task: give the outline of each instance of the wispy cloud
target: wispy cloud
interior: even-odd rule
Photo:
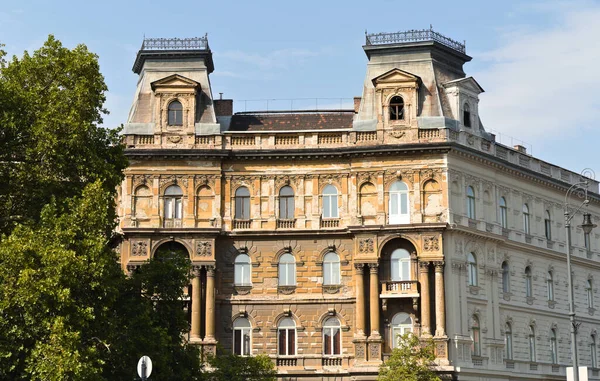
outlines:
[[[553,21],[549,27],[535,29],[527,26],[518,26],[518,33],[506,30],[501,36],[503,44],[497,49],[479,54],[480,58],[490,63],[483,73],[475,73],[476,77],[488,91],[482,97],[481,108],[482,120],[487,127],[531,141],[540,138],[572,134],[574,129],[597,128],[600,120],[600,98],[597,90],[600,85],[600,71],[597,66],[600,61],[600,51],[597,40],[600,35],[600,5],[586,2],[578,2],[576,6],[561,1],[550,3],[546,2],[527,6],[524,12],[548,12]]]

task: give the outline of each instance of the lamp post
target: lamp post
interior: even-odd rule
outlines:
[[[582,181],[571,186],[566,193],[565,197],[564,208],[566,239],[567,263],[569,294],[569,315],[571,326],[571,344],[573,371],[573,381],[579,381],[577,346],[576,337],[577,339],[577,331],[580,324],[575,319],[575,306],[574,297],[573,278],[571,262],[571,221],[576,214],[589,204],[587,191],[588,181]],[[590,213],[583,213],[583,222],[580,226],[583,230],[585,234],[589,234],[596,225],[591,222],[591,217]],[[569,198],[574,194],[583,200],[573,212],[570,211]]]

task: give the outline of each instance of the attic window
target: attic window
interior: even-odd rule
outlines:
[[[390,104],[390,120],[404,120],[404,103],[402,97],[398,96],[396,96],[391,99]]]
[[[470,108],[468,104],[466,103],[464,104],[463,113],[463,125],[466,127],[471,127],[471,117]]]
[[[179,126],[183,125],[182,118],[182,105],[179,101],[175,100],[176,101],[171,102],[168,107],[168,125],[175,126]]]

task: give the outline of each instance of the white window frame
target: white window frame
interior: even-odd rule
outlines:
[[[341,283],[340,259],[338,254],[334,252],[329,252],[324,255],[323,260],[323,285],[340,285]]]
[[[295,356],[297,352],[297,331],[295,321],[289,317],[286,317],[279,322],[277,332],[277,352],[279,356]],[[284,353],[281,353],[281,331],[285,331]],[[293,346],[291,345],[290,340],[291,334],[294,337],[293,342]]]
[[[292,187],[288,186],[283,186],[279,192],[279,219],[294,219],[295,215],[295,197],[294,192]]]
[[[251,286],[252,282],[251,281],[252,277],[251,270],[251,260],[249,255],[243,253],[237,255],[235,259],[234,266],[234,285],[239,286]]]
[[[290,253],[285,253],[279,258],[278,271],[278,286],[296,286],[296,266],[295,257]]]
[[[240,356],[250,356],[251,354],[252,327],[250,322],[247,318],[239,317],[233,322],[233,353]],[[236,343],[237,335],[239,331],[239,338],[240,342]],[[238,354],[236,348],[236,344],[238,345],[239,345],[240,350]]]
[[[337,317],[330,317],[324,322],[323,327],[323,331],[322,335],[323,341],[323,356],[340,356],[342,352],[342,334],[341,323]],[[331,353],[327,353],[327,341],[329,341],[329,347]],[[337,330],[338,335],[337,340],[337,354],[336,351],[336,340],[335,336]]]
[[[240,187],[236,189],[235,194],[234,201],[235,205],[234,210],[234,219],[239,220],[250,220],[250,192],[248,188],[244,186],[240,186]]]
[[[391,281],[411,281],[411,260],[409,252],[407,250],[400,248],[396,248],[392,253],[390,257],[390,269]],[[403,274],[406,269],[407,277],[405,278]],[[394,270],[397,269],[397,271]]]
[[[164,197],[164,218],[169,220],[176,219],[181,219],[183,216],[183,205],[182,207],[183,192],[181,188],[177,185],[171,185],[165,189]]]
[[[322,218],[327,219],[334,219],[339,218],[338,197],[338,192],[337,188],[333,185],[329,184],[323,188],[322,199]]]
[[[405,182],[398,180],[391,184],[388,192],[389,196],[388,210],[389,218],[389,224],[410,224],[410,209],[409,190],[408,186]]]
[[[399,346],[399,342],[398,338],[404,334],[413,332],[413,322],[412,318],[409,314],[402,312],[395,314],[391,321],[390,327],[391,341],[391,348],[395,348]]]

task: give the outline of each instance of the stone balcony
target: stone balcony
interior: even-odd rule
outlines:
[[[379,298],[414,298],[420,296],[418,289],[418,281],[414,280],[409,281],[382,281],[382,293]]]

